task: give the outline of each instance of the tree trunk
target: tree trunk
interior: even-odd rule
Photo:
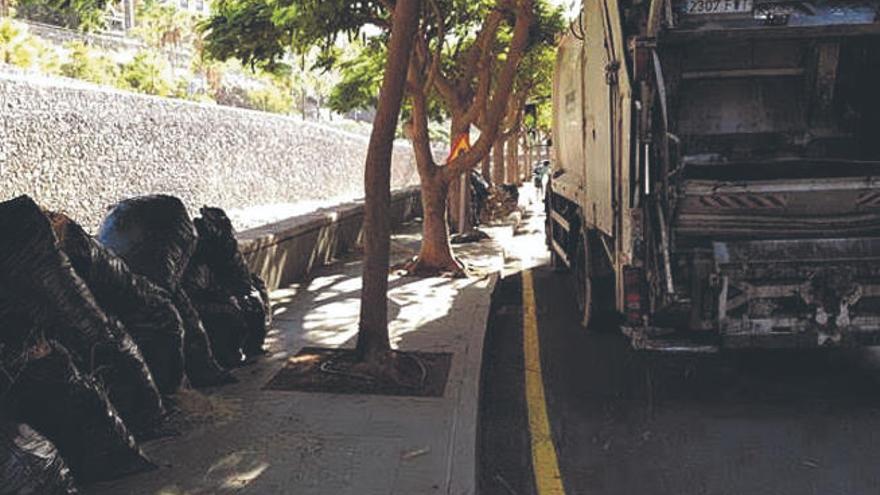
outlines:
[[[505,178],[504,165],[504,140],[500,138],[495,142],[492,154],[493,156],[493,181],[494,185],[499,186],[504,183]]]
[[[421,198],[423,210],[423,236],[417,266],[415,272],[430,273],[445,271],[458,271],[463,267],[454,259],[449,242],[449,234],[446,213],[449,185],[443,181],[442,174],[436,174],[434,177],[421,177]]]
[[[514,134],[508,137],[506,145],[507,151],[506,169],[507,173],[507,178],[506,183],[511,184],[518,184],[518,167],[517,144],[518,135]]]
[[[527,168],[527,161],[524,153],[526,144],[525,137],[525,132],[521,132],[517,137],[517,162],[518,166],[517,185],[522,187],[524,180],[528,179]]]
[[[488,152],[481,162],[481,172],[483,179],[488,182],[492,182],[491,169],[491,156]]]
[[[394,10],[392,32],[388,50],[388,56],[365,164],[364,244],[363,275],[357,352],[361,360],[378,364],[390,350],[388,331],[387,298],[390,244],[390,231],[389,212],[390,208],[391,164],[394,136],[396,129],[408,70],[414,35],[418,24],[420,9],[420,0],[398,0]]]

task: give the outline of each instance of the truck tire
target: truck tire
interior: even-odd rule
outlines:
[[[588,328],[592,316],[593,310],[592,267],[588,233],[582,232],[578,238],[574,257],[572,261],[572,278],[573,279],[578,312],[580,323],[583,328]]]

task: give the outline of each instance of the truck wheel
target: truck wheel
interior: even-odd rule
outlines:
[[[590,322],[593,310],[593,300],[591,258],[588,237],[586,233],[581,233],[577,242],[575,256],[573,260],[573,268],[572,272],[578,311],[580,316],[580,323],[582,327],[587,328]]]

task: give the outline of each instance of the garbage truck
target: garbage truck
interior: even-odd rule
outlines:
[[[880,1],[868,0],[585,0],[579,15],[559,42],[552,91],[554,152],[545,202],[547,242],[554,267],[570,273],[583,326],[603,310],[617,315],[634,348],[649,351],[713,352],[726,349],[843,347],[880,344]]]

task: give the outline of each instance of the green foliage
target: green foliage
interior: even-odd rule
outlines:
[[[68,43],[66,47],[69,51],[67,62],[61,65],[61,72],[64,76],[79,79],[98,84],[111,85],[116,83],[119,71],[117,65],[107,57],[97,53],[80,41]]]
[[[106,27],[106,19],[105,15],[108,4],[108,0],[19,0],[16,9],[16,15],[20,17],[80,30],[85,31],[96,31]]]
[[[143,50],[136,54],[132,61],[121,66],[120,84],[122,88],[153,95],[168,96],[174,87],[169,75],[170,70],[167,62],[153,51]]]
[[[8,18],[2,18],[0,22],[0,61],[8,64],[27,69],[38,69],[45,73],[52,74],[59,73],[59,62],[58,57],[51,47],[39,39],[29,34],[25,26]]]
[[[138,4],[137,15],[137,24],[132,33],[149,46],[155,48],[175,48],[193,43],[195,28],[195,22],[191,14],[178,8],[172,3],[161,3],[156,0],[147,0]]]
[[[28,44],[28,40],[29,36],[26,31],[8,18],[0,19],[0,60],[7,64],[25,68],[30,68],[35,62],[35,54]]]
[[[37,57],[39,70],[44,73],[53,75],[60,74],[61,62],[60,58],[53,48],[49,45],[35,38],[32,38],[35,42],[33,46]]]
[[[547,131],[550,127],[552,81],[556,55],[555,38],[565,27],[562,9],[554,9],[546,12],[543,16],[539,17],[537,23],[540,27],[542,42],[535,45],[525,54],[518,70],[515,86],[515,92],[525,91],[528,96],[528,101],[536,106],[536,118],[534,122],[526,123],[528,127]]]
[[[389,13],[383,7],[387,2],[368,0],[353,2],[345,0],[217,0],[213,15],[199,27],[203,30],[206,52],[220,60],[234,58],[249,66],[276,72],[281,68],[289,74],[291,69],[284,61],[287,53],[301,54],[319,50],[312,68],[336,65],[341,71],[341,80],[330,93],[329,106],[338,113],[370,107],[376,104],[384,66]],[[464,74],[468,62],[465,57],[490,11],[501,8],[505,19],[495,40],[498,59],[503,61],[512,33],[511,27],[514,14],[504,3],[493,0],[436,0],[430,4],[426,2],[423,14],[423,32],[435,50],[441,30],[444,34],[444,47],[441,65],[443,73],[454,81]],[[563,9],[552,6],[548,0],[534,0],[535,21],[530,28],[527,51],[517,76],[514,90],[529,95],[529,100],[541,106],[549,99],[549,86],[552,75],[556,36],[564,28]],[[350,41],[360,36],[364,42],[352,44],[359,50],[340,59],[338,51],[333,51],[334,44],[340,36],[347,36]],[[428,96],[431,114],[434,119],[445,118],[448,111],[432,91]]]
[[[359,51],[356,57],[345,61],[340,64],[341,74],[341,80],[331,91],[328,104],[331,109],[339,113],[346,113],[353,110],[373,108],[377,103],[386,57],[385,47],[378,44],[370,44]]]
[[[538,104],[537,124],[536,122],[535,128],[545,133],[550,133],[552,126],[552,106],[549,98],[548,98]]]
[[[217,60],[237,59],[244,65],[255,68],[259,65],[270,69],[278,64],[292,40],[290,33],[273,22],[272,18],[274,10],[272,0],[216,0],[211,17],[198,25],[203,34],[205,52]]]
[[[336,62],[336,53],[333,48],[340,35],[347,36],[351,42],[360,34],[363,27],[369,25],[385,26],[388,21],[381,1],[365,0],[354,2],[343,0],[218,0],[214,5],[212,16],[200,25],[208,52],[214,57],[221,60],[236,58],[245,65],[262,68],[273,72],[286,67],[282,60],[288,51],[298,54],[307,53],[317,46],[323,54],[316,60],[316,67],[326,69]]]
[[[248,103],[252,108],[268,112],[287,114],[291,111],[293,104],[293,99],[289,92],[275,85],[268,85],[261,89],[252,90],[247,92]]]

